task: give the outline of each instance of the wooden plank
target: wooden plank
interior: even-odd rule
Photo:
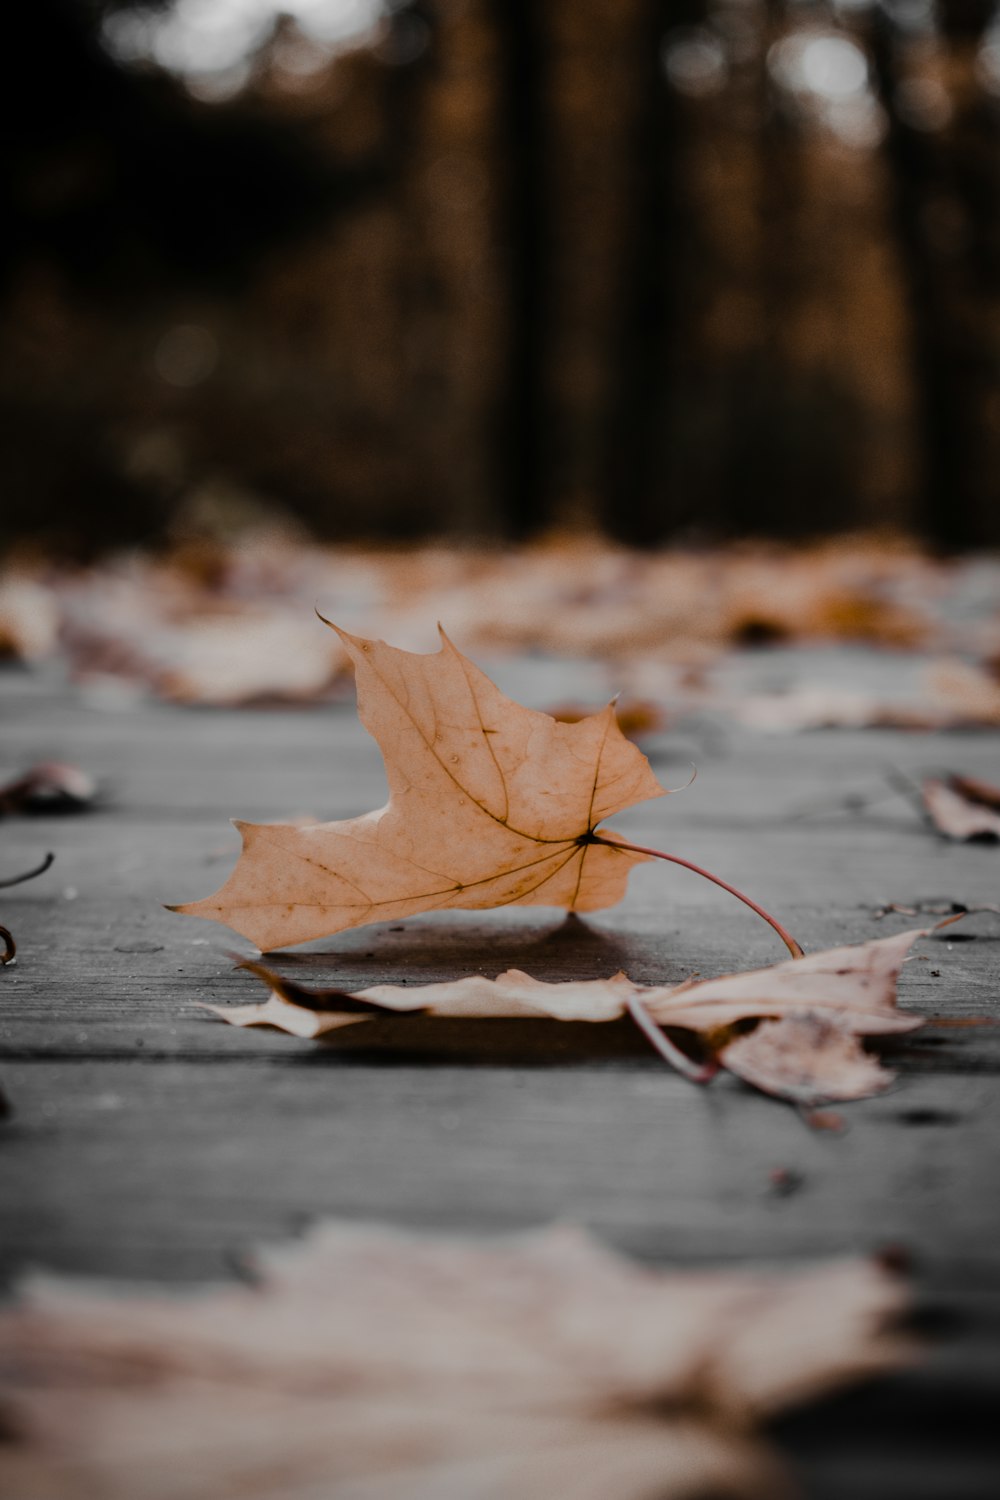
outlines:
[[[845,1133],[812,1132],[794,1112],[723,1077],[702,1091],[665,1069],[628,1026],[572,1027],[549,1023],[379,1023],[327,1047],[222,1026],[195,1006],[254,998],[257,986],[225,954],[250,947],[221,929],[168,913],[160,903],[204,894],[223,880],[238,847],[227,816],[352,815],[384,799],[380,758],[348,705],[285,712],[192,712],[149,705],[121,714],[99,711],[55,683],[2,677],[5,763],[71,759],[108,782],[107,803],[80,817],[6,820],[0,874],[30,866],[49,847],[58,861],[39,881],[0,893],[2,917],[19,939],[19,962],[0,976],[0,1076],[15,1110],[0,1126],[0,1275],[9,1282],[28,1264],[74,1273],[186,1282],[234,1275],[247,1245],[285,1237],[323,1213],[482,1232],[562,1217],[579,1221],[638,1256],[678,1264],[787,1260],[902,1244],[914,1257],[922,1296],[947,1310],[957,1329],[922,1373],[824,1410],[824,1426],[781,1426],[817,1500],[985,1496],[996,1454],[983,1412],[1000,1390],[1000,1200],[996,1192],[1000,1027],[922,1031],[895,1054],[901,1077],[892,1093],[844,1109]],[[694,787],[613,820],[623,831],[697,860],[763,898],[810,949],[887,934],[932,918],[875,915],[887,902],[998,901],[1000,850],[938,841],[902,798],[863,812],[798,813],[860,790],[878,793],[888,764],[911,775],[941,765],[996,779],[998,736],[827,732],[778,740],[728,728],[702,756]],[[363,929],[278,957],[278,966],[306,983],[421,982],[518,966],[548,980],[625,971],[657,983],[770,963],[783,955],[773,933],[720,892],[682,871],[652,864],[637,871],[622,906],[581,923],[544,910],[446,914]],[[1000,920],[985,914],[918,943],[901,985],[902,1002],[925,1015],[1000,1017]],[[649,747],[666,784],[683,783],[698,734],[682,726]],[[945,1419],[964,1433],[961,1464],[945,1433]]]
[[[308,1217],[329,1213],[415,1224],[497,1230],[563,1217],[589,1224],[617,1244],[646,1256],[688,1262],[799,1257],[908,1245],[930,1279],[1000,1289],[994,1266],[1000,1211],[995,1191],[998,1094],[991,1079],[952,1078],[910,1077],[898,1092],[852,1106],[845,1135],[813,1132],[791,1111],[724,1079],[701,1091],[661,1066],[537,1068],[357,1062],[346,1068],[331,1054],[305,1048],[264,1064],[234,1059],[225,1067],[194,1060],[15,1062],[4,1067],[18,1113],[4,1126],[0,1177],[5,1271],[13,1271],[23,1255],[60,1266],[135,1276],[208,1275],[250,1241],[279,1236]],[[774,1170],[786,1170],[795,1189],[789,1196],[773,1182]]]

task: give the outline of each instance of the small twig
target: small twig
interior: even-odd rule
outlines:
[[[33,879],[48,870],[54,861],[54,853],[48,852],[38,867],[12,878],[0,880],[0,888],[9,888]]]
[[[907,916],[928,915],[957,917],[969,915],[987,914],[1000,916],[1000,905],[986,904],[969,907],[961,902],[953,901],[945,902],[917,901],[913,906],[892,902],[873,910],[872,916],[878,920],[890,914],[898,914]]]
[[[637,995],[633,993],[627,999],[627,1007],[632,1018],[660,1056],[690,1081],[701,1084],[709,1082],[719,1070],[719,1064],[713,1059],[703,1064],[697,1064],[673,1042],[654,1021]]]
[[[56,856],[50,851],[39,866],[18,876],[0,881],[0,888],[9,888],[30,880],[45,872],[52,864]],[[4,950],[0,957],[0,965],[6,965],[14,960],[16,953],[16,944],[12,934],[6,927],[0,925],[0,939],[4,946]]]

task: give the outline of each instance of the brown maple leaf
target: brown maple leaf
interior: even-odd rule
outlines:
[[[236,822],[244,841],[241,857],[231,876],[216,894],[173,910],[226,923],[266,951],[373,922],[448,908],[476,909],[514,904],[559,906],[576,911],[595,911],[621,900],[630,868],[648,855],[599,841],[594,832],[605,817],[634,803],[664,794],[645,757],[619,731],[613,707],[571,725],[508,700],[443,634],[439,653],[422,656],[337,631],[356,668],[359,715],[383,751],[390,793],[388,806],[356,818],[304,828]]]
[[[432,1237],[334,1221],[316,1227],[305,1242],[256,1256],[257,1284],[178,1294],[104,1290],[50,1280],[31,1283],[15,1306],[0,1312],[0,1408],[12,1440],[0,1444],[0,1490],[21,1500],[307,1500],[554,1500],[690,1500],[710,1495],[776,1500],[793,1492],[789,1474],[759,1429],[777,1412],[914,1359],[916,1344],[896,1330],[910,1299],[905,1283],[877,1263],[852,1258],[798,1271],[667,1272],[638,1266],[568,1227],[497,1240]]]
[[[548,983],[512,969],[491,980],[481,975],[425,985],[377,985],[352,994],[337,989],[311,990],[286,979],[267,966],[248,961],[242,964],[270,988],[269,998],[261,1004],[206,1008],[234,1026],[271,1026],[307,1040],[327,1037],[343,1028],[401,1014],[460,1019],[546,1018],[603,1024],[630,1014],[665,1058],[694,1080],[706,1083],[720,1065],[765,1092],[802,1104],[867,1097],[886,1088],[894,1076],[863,1048],[860,1038],[907,1033],[924,1025],[922,1018],[896,1008],[897,979],[909,947],[928,929],[916,929],[884,938],[792,959],[764,969],[675,986],[639,987],[620,972],[609,979]],[[698,1046],[684,1051],[672,1045],[664,1030],[696,1033]],[[690,1058],[695,1050],[709,1061],[699,1065]]]
[[[624,737],[616,721],[614,706],[568,725],[511,701],[441,633],[442,648],[423,657],[336,629],[356,669],[359,715],[383,750],[391,798],[384,808],[353,819],[307,827],[236,822],[244,841],[240,861],[215,896],[169,909],[227,923],[266,951],[373,922],[450,908],[479,909],[513,904],[561,906],[571,911],[595,911],[621,900],[632,864],[656,857],[688,868],[734,895],[771,925],[794,956],[803,952],[795,940],[763,907],[721,878],[680,856],[630,842],[600,825],[604,818],[636,802],[665,794],[641,752]]]

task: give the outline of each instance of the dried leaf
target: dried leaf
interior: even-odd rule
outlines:
[[[950,711],[927,701],[891,701],[876,694],[859,690],[803,683],[781,693],[756,693],[735,701],[731,706],[737,720],[751,729],[766,733],[787,733],[831,728],[846,729],[887,728],[913,731],[946,728],[957,721]]]
[[[857,945],[849,945],[778,963],[770,967],[675,988],[653,989],[643,995],[647,1010],[660,1023],[706,1031],[729,1027],[750,1017],[775,1017],[805,1012],[816,1012],[837,1018],[844,1028],[857,1035],[877,1035],[912,1031],[923,1024],[921,1018],[896,1009],[896,982],[907,952],[918,937],[927,935],[927,929],[914,929]]]
[[[938,663],[930,674],[930,685],[935,696],[949,711],[952,723],[992,727],[1000,725],[1000,682],[988,671],[962,659],[948,659]]]
[[[865,1097],[886,1088],[893,1076],[862,1050],[857,1038],[910,1032],[924,1024],[923,1019],[896,1009],[896,982],[907,951],[924,928],[787,961],[765,969],[671,987],[638,987],[621,972],[606,980],[547,983],[512,969],[492,980],[479,975],[422,986],[379,985],[351,994],[335,989],[312,991],[290,982],[265,965],[244,964],[272,989],[266,1003],[246,1006],[204,1007],[234,1026],[271,1026],[308,1040],[387,1014],[424,1014],[431,1017],[492,1019],[547,1016],[557,1020],[602,1023],[627,1015],[632,998],[658,1026],[698,1033],[700,1044],[719,1064],[765,1092],[803,1104]],[[733,1029],[754,1022],[762,1023],[748,1036]]]
[[[58,762],[42,762],[31,767],[0,786],[0,815],[22,814],[55,815],[85,811],[93,806],[97,797],[98,788],[92,777],[74,765]]]
[[[621,972],[606,980],[544,983],[514,968],[491,980],[479,975],[421,986],[378,985],[353,994],[334,989],[315,991],[293,984],[266,966],[248,962],[243,965],[272,988],[267,1002],[248,1006],[204,1007],[235,1026],[269,1026],[309,1039],[386,1013],[418,1014],[451,1019],[550,1018],[567,1021],[602,1022],[618,1019],[627,1013],[628,997],[638,990]]]
[[[319,636],[300,614],[245,605],[241,610],[189,620],[172,631],[165,645],[163,666],[151,666],[149,674],[160,695],[176,702],[231,707],[270,702],[300,702],[320,699],[346,666],[343,650],[333,638]]]
[[[920,793],[925,810],[937,831],[951,839],[994,843],[1000,840],[1000,790],[975,779],[952,776],[946,779],[928,778],[921,783]]]
[[[762,1022],[751,1034],[741,1036],[719,1051],[720,1063],[757,1089],[808,1107],[824,1102],[864,1098],[889,1087],[894,1077],[872,1055],[864,1051],[856,1034],[839,1019],[811,1011]]]
[[[778,1499],[792,1488],[778,1456],[754,1429],[778,1411],[913,1359],[916,1347],[894,1329],[910,1301],[904,1282],[876,1263],[849,1259],[798,1272],[666,1272],[637,1266],[568,1227],[493,1242],[429,1237],[332,1221],[315,1229],[305,1242],[258,1256],[259,1284],[179,1294],[104,1291],[54,1280],[30,1283],[17,1305],[0,1313],[0,1407],[16,1440],[0,1445],[0,1490],[21,1500],[397,1500],[679,1500],[710,1495]]]
[[[391,797],[386,807],[353,819],[305,828],[237,823],[244,845],[237,868],[215,896],[173,909],[227,924],[267,951],[371,922],[449,908],[479,909],[511,904],[560,906],[583,912],[607,907],[622,898],[629,870],[645,856],[592,841],[595,828],[609,814],[663,792],[642,753],[624,738],[615,721],[613,706],[576,724],[563,724],[511,701],[443,636],[440,652],[424,657],[338,631],[356,668],[359,715],[383,750]]]
[[[57,646],[59,627],[59,613],[55,599],[45,586],[31,578],[10,574],[0,579],[0,660],[8,657],[27,662],[39,661],[51,654]]]

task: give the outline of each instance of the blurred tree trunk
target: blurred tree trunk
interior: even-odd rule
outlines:
[[[547,141],[544,103],[549,64],[545,34],[536,0],[492,0],[492,21],[497,33],[500,74],[500,156],[498,166],[506,230],[501,234],[501,256],[506,268],[508,309],[503,337],[504,381],[499,400],[495,438],[505,529],[518,539],[550,521],[550,504],[542,482],[541,464],[545,427],[543,392],[545,285],[543,265],[548,234],[547,197],[543,166]]]
[[[548,68],[544,154],[548,216],[544,288],[546,336],[543,358],[545,444],[541,452],[543,488],[549,497],[549,515],[560,525],[597,524],[605,478],[605,424],[617,374],[613,361],[620,326],[622,269],[629,246],[628,202],[633,180],[634,122],[637,110],[635,64],[638,37],[646,38],[648,0],[571,0],[545,7]]]
[[[676,95],[666,87],[663,62],[664,41],[670,24],[692,24],[703,17],[703,0],[645,0],[632,27],[630,65],[634,102],[624,143],[622,228],[623,245],[617,269],[618,314],[611,352],[612,383],[609,392],[599,516],[606,532],[635,546],[658,542],[675,527],[678,519],[667,478],[670,386],[670,348],[677,334],[679,274],[685,240],[680,193]]]
[[[873,22],[872,49],[881,97],[888,116],[886,150],[892,171],[895,230],[910,297],[913,367],[921,420],[923,474],[917,523],[942,546],[965,546],[1000,543],[1000,229],[1000,155],[998,110],[977,79],[976,56],[981,38],[993,15],[992,0],[942,0],[938,8],[944,52],[942,63],[950,117],[934,129],[916,124],[901,103],[908,80],[906,43],[881,9]]]
[[[402,352],[407,374],[408,431],[417,456],[414,474],[426,494],[415,502],[451,534],[486,535],[498,529],[503,506],[493,454],[498,393],[503,380],[503,333],[510,312],[492,249],[504,216],[494,163],[500,158],[501,76],[500,53],[491,0],[470,0],[468,4],[435,6],[432,47],[424,87],[409,124],[413,143],[409,169],[403,179],[404,214],[403,304],[409,311]]]

